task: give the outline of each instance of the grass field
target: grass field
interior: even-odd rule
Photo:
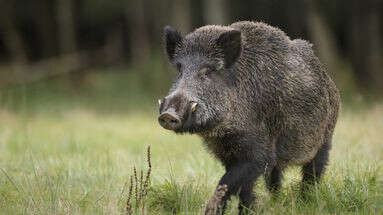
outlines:
[[[198,214],[202,212],[205,203],[212,193],[220,177],[224,172],[222,166],[207,153],[200,139],[194,136],[178,136],[161,128],[157,123],[155,107],[134,111],[107,113],[76,106],[57,109],[50,107],[50,111],[41,111],[29,112],[27,106],[16,111],[9,105],[4,105],[0,110],[0,214],[123,214],[128,193],[128,183],[134,165],[139,169],[146,170],[146,149],[150,144],[152,155],[152,172],[151,185],[145,201],[146,214]],[[321,184],[313,188],[306,200],[299,199],[300,168],[293,167],[286,170],[282,191],[275,199],[266,191],[263,180],[259,180],[255,189],[258,196],[254,211],[263,214],[383,214],[383,104],[377,104],[369,107],[355,110],[347,109],[342,111],[336,130],[330,160],[330,164]],[[233,198],[226,214],[235,213],[237,199]]]

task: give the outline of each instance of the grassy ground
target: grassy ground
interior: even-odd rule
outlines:
[[[149,104],[147,109],[132,111],[102,111],[90,109],[85,105],[72,104],[57,109],[53,98],[47,102],[40,97],[40,92],[32,99],[29,88],[24,94],[27,98],[18,98],[18,102],[3,98],[3,104],[0,109],[0,214],[119,214],[125,212],[125,204],[128,193],[128,183],[134,164],[139,169],[147,170],[145,152],[148,145],[152,147],[152,174],[151,185],[145,202],[147,214],[197,214],[201,212],[206,201],[212,193],[219,178],[224,172],[222,167],[206,151],[200,139],[194,136],[178,136],[159,127],[156,118],[156,108]],[[271,198],[265,188],[263,180],[259,180],[256,190],[258,197],[254,212],[266,214],[383,214],[383,103],[356,110],[343,110],[335,134],[330,164],[321,184],[313,188],[307,200],[299,199],[299,168],[293,167],[286,171],[282,191],[276,198]],[[234,205],[238,200],[234,198],[228,210],[228,214],[235,213],[236,209]],[[41,111],[28,111],[32,109]]]

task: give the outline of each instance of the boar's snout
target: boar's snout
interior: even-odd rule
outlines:
[[[177,93],[178,94],[173,94],[164,98],[165,99],[159,100],[160,114],[158,118],[159,124],[164,128],[170,130],[177,130],[185,126],[189,126],[194,123],[192,121],[192,116],[196,110],[198,105],[197,102],[192,101],[184,95]]]
[[[166,111],[159,116],[158,120],[161,126],[166,129],[170,130],[174,130],[180,128],[181,126],[181,121],[177,115],[172,111]]]

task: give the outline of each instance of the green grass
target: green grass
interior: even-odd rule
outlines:
[[[160,128],[156,119],[156,100],[152,97],[142,98],[146,103],[146,108],[138,108],[127,102],[120,103],[130,111],[116,111],[112,108],[120,104],[108,104],[125,98],[131,99],[130,94],[125,92],[115,98],[106,98],[106,95],[119,92],[99,93],[100,102],[93,101],[97,93],[89,94],[90,98],[82,95],[77,98],[69,98],[60,90],[42,93],[39,89],[47,86],[40,83],[35,86],[3,92],[0,107],[0,214],[119,214],[124,213],[128,191],[127,186],[134,165],[139,169],[146,169],[146,149],[149,144],[152,150],[152,175],[151,184],[146,201],[146,214],[197,214],[202,212],[205,203],[212,193],[224,169],[206,150],[198,137],[189,135],[179,136]],[[337,126],[330,158],[330,164],[321,184],[313,188],[305,200],[299,197],[300,176],[299,167],[290,167],[285,173],[282,191],[276,198],[272,198],[265,188],[263,180],[258,180],[255,192],[259,195],[253,212],[265,214],[383,214],[383,104],[376,104],[369,107],[362,107],[355,110],[346,107],[342,112]],[[228,209],[228,214],[235,213],[238,200],[234,197]],[[54,94],[61,94],[55,99]],[[96,80],[92,84],[99,85]],[[85,103],[81,99],[89,99]]]

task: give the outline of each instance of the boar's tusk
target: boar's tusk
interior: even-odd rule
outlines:
[[[161,105],[162,101],[161,99],[158,99],[158,105]]]
[[[193,102],[191,107],[191,111],[194,112],[195,112],[197,105],[197,103],[195,102]]]

